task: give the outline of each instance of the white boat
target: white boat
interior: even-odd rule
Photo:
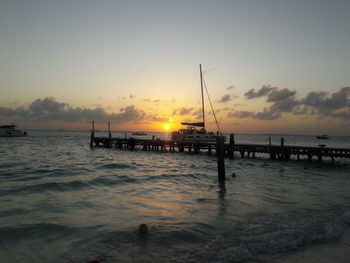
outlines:
[[[324,135],[319,135],[315,137],[318,139],[330,139],[328,135],[322,134]]]
[[[201,64],[199,65],[200,69],[201,94],[202,104],[202,122],[197,122],[191,123],[187,122],[183,122],[180,124],[187,126],[186,128],[178,130],[179,131],[173,131],[171,134],[171,139],[177,141],[185,141],[206,142],[215,142],[217,137],[218,136],[220,131],[216,117],[215,113],[212,108],[213,113],[218,129],[219,130],[215,133],[206,131],[205,126],[205,113],[204,106],[203,77]]]
[[[145,136],[148,134],[144,132],[133,132],[132,135],[139,136]]]
[[[19,137],[26,136],[27,134],[27,132],[18,130],[16,129],[16,125],[12,124],[10,125],[4,125],[0,126],[0,137]]]

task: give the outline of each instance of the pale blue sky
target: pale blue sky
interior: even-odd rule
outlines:
[[[0,106],[9,107],[28,105],[38,98],[53,97],[58,101],[68,103],[77,107],[94,107],[98,104],[115,111],[120,107],[131,103],[119,99],[133,94],[140,99],[174,99],[179,103],[188,103],[188,90],[198,85],[198,64],[202,63],[207,71],[206,80],[213,97],[217,100],[227,92],[226,88],[232,85],[236,87],[233,91],[241,105],[237,110],[261,110],[268,106],[265,101],[259,100],[252,102],[244,99],[244,93],[251,89],[259,89],[263,84],[296,91],[296,97],[302,99],[310,92],[328,91],[332,93],[350,84],[350,1],[300,0],[188,1],[42,1],[0,0],[0,87],[1,91]]]

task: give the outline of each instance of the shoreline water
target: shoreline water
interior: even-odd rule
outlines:
[[[325,244],[313,245],[309,247],[303,248],[275,258],[265,261],[271,263],[302,263],[306,262],[311,263],[330,263],[328,262],[337,263],[345,263],[349,262],[350,256],[350,232],[349,230],[342,236],[341,240]],[[260,260],[258,261],[247,261],[247,263],[254,263],[263,262]]]

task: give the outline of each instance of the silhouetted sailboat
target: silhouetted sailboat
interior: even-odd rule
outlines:
[[[200,69],[201,94],[202,106],[201,110],[202,112],[202,122],[181,122],[181,124],[187,126],[185,129],[181,129],[177,131],[172,132],[172,140],[183,141],[200,141],[198,142],[204,141],[202,142],[216,141],[217,134],[219,134],[219,128],[218,123],[216,119],[215,113],[213,109],[212,104],[211,106],[213,114],[214,117],[217,124],[218,129],[217,133],[211,132],[207,132],[205,128],[205,109],[203,84],[204,84],[201,64],[199,65]],[[208,97],[211,105],[210,98],[208,92],[207,93]]]

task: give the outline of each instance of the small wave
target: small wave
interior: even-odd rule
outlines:
[[[312,214],[289,213],[289,214],[260,217],[252,221],[243,224],[232,232],[228,232],[222,235],[218,236],[206,246],[190,253],[175,261],[178,262],[241,262],[261,254],[272,254],[290,251],[311,244],[328,242],[338,240],[342,236],[350,222],[350,213],[347,212],[340,215],[338,212],[327,212],[316,215]]]
[[[147,180],[154,180],[165,179],[169,179],[180,180],[184,178],[187,179],[201,179],[205,176],[203,174],[189,173],[180,174],[162,173],[163,174],[153,175],[147,175]]]
[[[32,240],[40,238],[48,238],[50,235],[52,239],[72,233],[76,230],[75,229],[64,225],[54,224],[41,223],[37,224],[20,225],[15,227],[10,227],[0,228],[0,241],[6,243],[11,242],[15,242],[19,240]]]
[[[100,186],[108,186],[122,184],[135,182],[137,180],[125,175],[121,175],[123,176],[104,177],[99,177],[88,181],[89,184],[95,186],[95,185]]]
[[[54,182],[39,184],[25,186],[13,188],[11,190],[5,191],[7,190],[0,192],[0,196],[3,196],[15,194],[33,194],[37,193],[40,194],[45,191],[63,192],[67,191],[71,191],[79,189],[86,187],[89,187],[89,184],[81,181],[72,181],[68,182]]]
[[[110,163],[112,164],[107,164],[101,165],[96,168],[100,169],[128,169],[135,168],[132,165],[116,163]]]
[[[1,211],[0,218],[5,217],[16,215],[24,215],[30,213],[30,210],[24,209],[7,209],[9,210],[5,210]]]

